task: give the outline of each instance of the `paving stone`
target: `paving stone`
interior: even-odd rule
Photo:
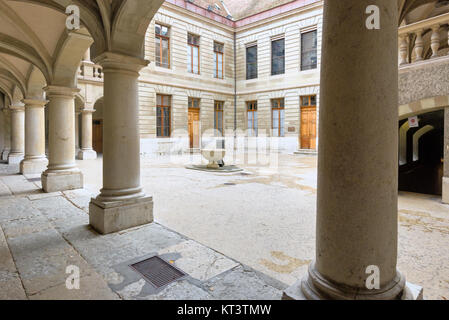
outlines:
[[[214,299],[225,300],[279,300],[282,296],[282,291],[269,285],[255,272],[241,266],[224,274],[219,275],[204,284],[204,288],[212,295]]]
[[[67,266],[72,265],[79,267],[82,276],[86,276],[92,273],[92,269],[85,261],[61,236],[55,229],[48,229],[37,233],[33,233],[13,238],[8,240],[10,250],[15,260],[18,271],[20,275],[27,294],[34,294],[48,288],[64,283],[68,276],[66,273]]]
[[[27,195],[27,198],[32,201],[41,199],[50,198],[58,196],[62,196],[62,194],[61,192],[47,193],[46,193],[42,191],[42,193],[33,194],[31,195]]]
[[[30,300],[120,300],[119,296],[110,289],[100,275],[93,273],[95,274],[80,278],[80,285],[79,289],[75,289],[69,290],[65,283],[54,287],[49,288],[38,293],[30,296]]]
[[[201,288],[185,280],[181,280],[176,282],[169,285],[160,292],[156,294],[147,296],[142,299],[151,300],[210,300],[214,298],[207,292]]]
[[[32,206],[30,201],[26,198],[19,198],[15,197],[15,198],[5,200],[0,202],[0,223],[13,220],[26,218],[35,215],[40,213]]]
[[[28,181],[24,176],[18,174],[16,175],[2,176],[1,180],[2,178],[3,183],[7,185],[7,186],[14,195],[26,195],[34,193],[41,193],[41,190],[33,183]]]
[[[79,208],[87,212],[88,212],[89,208],[89,205],[91,200],[95,195],[85,189],[79,189],[77,190],[64,191],[63,194],[74,204]]]
[[[0,229],[0,294],[0,300],[21,300],[27,298],[24,290],[18,273],[16,269],[15,264],[9,250],[5,237],[1,228]]]
[[[211,249],[191,240],[189,240],[161,250],[157,253],[162,256],[172,253],[179,254],[179,258],[173,258],[174,265],[197,280],[204,281],[209,279],[219,274],[236,267],[238,263]]]
[[[40,232],[40,231],[53,228],[52,224],[51,224],[46,217],[41,214],[36,210],[35,214],[30,216],[18,219],[7,221],[3,221],[1,224],[3,228],[5,234],[8,239],[36,232]]]
[[[7,186],[7,185],[2,182],[2,180],[0,180],[0,198],[12,196],[12,192],[10,190]]]

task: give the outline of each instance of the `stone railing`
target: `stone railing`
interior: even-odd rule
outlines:
[[[442,27],[449,23],[449,13],[441,15],[417,22],[399,28],[399,65],[404,65],[421,61],[427,58],[424,54],[424,42],[423,38],[427,33],[431,32],[430,41],[431,54],[430,58],[434,58],[438,56],[438,52],[440,48],[441,36]]]
[[[94,64],[93,62],[87,61],[82,61],[80,65],[78,73],[79,73],[78,79],[79,78],[80,79],[94,81],[103,81],[103,76],[102,67],[99,65]]]

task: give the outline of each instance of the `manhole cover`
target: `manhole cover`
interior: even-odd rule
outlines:
[[[157,288],[160,288],[185,276],[186,274],[180,270],[170,264],[158,256],[155,256],[137,263],[131,265],[131,267],[144,276],[144,278]]]

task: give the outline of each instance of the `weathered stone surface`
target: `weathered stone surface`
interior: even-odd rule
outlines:
[[[238,266],[238,263],[211,249],[199,244],[191,239],[162,250],[158,252],[162,257],[166,256],[170,257],[170,254],[177,254],[178,258],[173,259],[175,266],[179,268],[192,277],[201,281],[206,281],[215,276]]]
[[[218,276],[217,276],[204,284],[204,288],[208,289],[210,294],[212,295],[214,299],[227,300],[239,299],[244,300],[275,300],[280,299],[282,295],[282,291],[269,285],[254,271],[241,266],[237,268]]]

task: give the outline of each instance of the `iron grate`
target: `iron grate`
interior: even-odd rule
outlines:
[[[144,278],[157,288],[163,287],[185,276],[186,274],[180,270],[170,264],[158,256],[153,256],[153,257],[131,265],[131,267],[144,276]]]

